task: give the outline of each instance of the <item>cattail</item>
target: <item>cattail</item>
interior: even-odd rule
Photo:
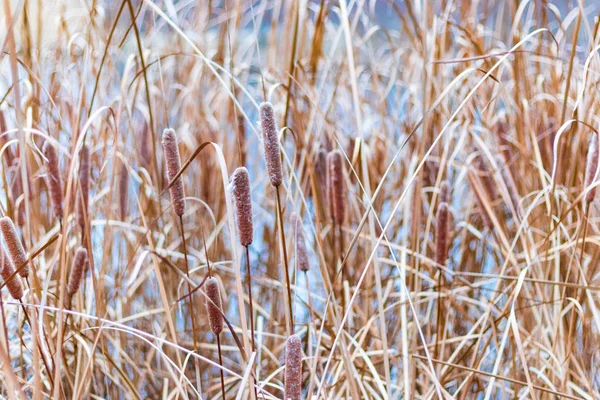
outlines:
[[[7,286],[9,292],[12,297],[17,300],[23,298],[23,287],[19,277],[15,272],[15,268],[13,264],[10,260],[4,253],[1,249],[0,251],[0,257],[2,258],[0,266],[0,274],[4,282],[5,286]]]
[[[85,221],[88,215],[89,197],[90,176],[91,166],[91,158],[89,148],[84,144],[81,149],[80,155],[79,176],[79,200],[77,204],[77,221],[82,230],[85,226]]]
[[[448,254],[448,250],[449,222],[449,213],[448,204],[444,202],[439,204],[436,219],[436,245],[435,262],[440,265],[445,265]]]
[[[585,189],[592,185],[595,181],[598,168],[599,160],[599,150],[598,139],[597,134],[594,133],[591,138],[589,144],[587,156],[587,161],[585,173]],[[593,201],[596,193],[596,188],[594,187],[587,192],[585,196],[585,202],[589,204],[589,203]]]
[[[209,321],[212,332],[216,335],[218,335],[222,332],[224,323],[223,318],[221,300],[219,285],[217,279],[213,277],[206,278],[205,287],[206,301],[205,303],[209,317]]]
[[[263,136],[265,155],[265,159],[270,182],[272,186],[277,187],[282,184],[282,169],[278,131],[275,120],[273,107],[271,103],[265,102],[260,104],[260,118]]]
[[[294,236],[296,252],[296,259],[299,271],[308,271],[309,269],[308,251],[306,245],[306,240],[302,224],[302,220],[293,212],[291,219],[294,229]]]
[[[285,400],[300,400],[302,392],[302,351],[301,340],[298,335],[295,334],[288,337],[286,341],[285,362]]]
[[[123,162],[122,164],[119,176],[119,204],[120,218],[123,222],[127,213],[128,197],[129,192],[128,191],[128,183],[129,177],[128,170],[125,164]]]
[[[163,131],[162,138],[162,143],[164,148],[166,164],[167,164],[167,173],[170,183],[181,169],[181,163],[179,151],[177,143],[177,137],[175,132],[172,128],[168,128]],[[185,211],[185,206],[183,182],[180,176],[176,181],[171,184],[170,192],[173,208],[176,214],[181,217]]]
[[[475,162],[480,174],[482,173],[484,174],[480,178],[486,193],[490,197],[488,198],[492,200],[496,198],[496,184],[494,181],[491,173],[487,163],[484,161],[483,156],[479,156]]]
[[[76,251],[73,259],[70,273],[67,288],[67,292],[71,297],[75,295],[79,288],[83,277],[87,261],[87,251],[84,247],[79,247]]]
[[[343,177],[343,172],[342,153],[338,150],[334,150],[328,154],[327,160],[329,176],[329,188],[328,192],[330,201],[330,208],[333,212],[333,218],[336,223],[341,225],[344,222],[346,209],[346,195]]]
[[[14,264],[19,270],[19,274],[24,277],[28,277],[29,271],[28,258],[22,243],[19,237],[15,226],[12,220],[8,217],[2,217],[0,220],[0,230],[1,230],[11,258]]]
[[[140,149],[140,154],[141,158],[142,166],[147,169],[151,165],[152,159],[152,151],[151,147],[150,140],[152,140],[150,130],[147,125],[144,121],[139,133]]]
[[[63,218],[63,199],[62,186],[56,150],[49,142],[45,142],[43,146],[43,153],[47,160],[47,176],[46,181],[49,189],[51,202],[53,206],[55,217],[61,219]]]
[[[439,202],[442,203],[444,202],[450,204],[451,202],[451,189],[449,184],[447,180],[443,180],[445,181],[442,181],[440,189]]]
[[[249,173],[245,167],[240,167],[235,170],[232,176],[232,192],[235,200],[236,210],[236,218],[238,230],[238,234],[241,245],[247,247],[252,243],[253,239],[252,203],[251,201]]]

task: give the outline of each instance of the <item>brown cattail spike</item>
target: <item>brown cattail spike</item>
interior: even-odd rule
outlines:
[[[223,319],[221,299],[219,285],[217,279],[213,277],[206,278],[205,287],[206,301],[205,303],[207,310],[210,326],[212,331],[215,335],[219,335],[222,332],[224,323]]]
[[[4,285],[7,287],[10,294],[13,298],[17,300],[22,298],[24,293],[22,284],[19,277],[15,272],[15,268],[13,264],[9,258],[5,255],[4,251],[0,250],[0,257],[2,258],[0,261],[0,274],[4,281]]]
[[[289,336],[286,342],[285,361],[285,400],[300,400],[302,393],[302,348],[300,336],[294,334],[294,335]]]
[[[294,212],[291,217],[292,224],[294,228],[294,240],[296,252],[296,259],[297,265],[299,270],[305,272],[309,270],[309,266],[308,251],[306,245],[306,240],[301,218],[298,217]]]
[[[450,204],[451,202],[451,190],[450,185],[447,180],[445,180],[441,182],[439,200],[440,203],[444,202]]]
[[[590,186],[596,181],[597,177],[597,173],[599,162],[599,154],[598,135],[594,133],[591,138],[589,144],[587,156],[587,160],[585,174],[585,187],[586,189]],[[585,202],[588,203],[592,202],[595,198],[596,188],[594,187],[587,192],[585,196]]]
[[[176,215],[181,216],[185,213],[185,206],[183,182],[180,176],[174,182],[173,180],[181,168],[181,163],[176,134],[173,129],[168,128],[163,131],[162,138],[162,142],[165,154],[165,158],[167,166],[167,175],[171,184],[170,192],[173,208]]]
[[[81,284],[84,273],[87,260],[87,251],[84,247],[79,247],[76,251],[73,259],[67,287],[67,293],[72,297],[78,290]]]
[[[330,204],[332,205],[334,222],[341,225],[344,222],[346,209],[346,194],[343,173],[343,156],[340,150],[334,150],[328,154],[327,163],[328,163],[329,181],[329,190]]]
[[[89,196],[91,163],[90,152],[88,147],[84,144],[81,149],[80,155],[79,178],[79,200],[77,203],[77,221],[82,230],[85,226],[85,222],[88,217]]]
[[[55,217],[61,219],[63,218],[63,199],[62,186],[58,162],[58,157],[55,149],[49,142],[45,142],[43,146],[43,153],[47,160],[47,176],[46,181],[48,186]]]
[[[235,170],[232,176],[232,191],[236,207],[236,217],[239,239],[242,246],[249,246],[253,240],[253,226],[252,215],[251,192],[248,170],[244,167],[240,167]]]
[[[28,258],[22,243],[19,237],[15,226],[12,220],[8,217],[0,218],[0,230],[1,230],[11,258],[15,266],[19,268],[18,272],[21,276],[26,277],[28,276],[29,272]]]
[[[119,193],[118,191],[119,199],[119,209],[120,217],[121,221],[124,221],[127,214],[128,196],[128,183],[129,177],[128,170],[125,164],[123,163],[120,170],[119,179]]]
[[[266,164],[270,182],[271,185],[276,187],[282,184],[282,169],[278,131],[274,116],[274,112],[272,104],[268,102],[265,102],[260,105],[260,119],[263,137]]]
[[[436,219],[437,223],[436,230],[436,247],[435,262],[440,265],[445,265],[448,256],[448,252],[449,220],[449,214],[448,203],[442,202],[438,207],[437,215]]]

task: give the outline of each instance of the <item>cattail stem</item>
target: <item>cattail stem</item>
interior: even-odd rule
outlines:
[[[249,250],[248,246],[245,246],[246,257],[247,275],[247,282],[249,301],[249,308],[250,320],[252,351],[255,352],[256,350],[255,342],[254,319],[253,307],[252,288],[252,281],[250,265],[249,254]],[[254,398],[256,399],[258,398],[257,394],[256,383],[256,379],[253,373],[253,378]]]
[[[220,374],[221,390],[223,399],[226,399],[225,391],[224,376],[223,368],[222,355],[220,340],[220,335],[216,335],[216,336],[218,351],[219,362],[220,368],[219,367]]]
[[[6,315],[4,310],[4,306],[2,296],[0,293],[0,309],[2,320],[2,326],[4,333],[6,344],[6,350],[7,354],[10,354],[9,347],[8,332],[6,322]]]
[[[198,354],[197,339],[197,333],[195,323],[195,316],[194,307],[192,299],[192,291],[190,281],[189,269],[187,251],[186,241],[185,237],[183,219],[182,214],[179,216],[180,228],[184,253],[185,268],[185,272],[187,277],[187,290],[188,306],[190,311],[190,315],[192,327],[193,344],[195,353]],[[196,378],[197,385],[200,391],[201,386],[200,375],[199,363],[198,359],[194,356],[194,362]]]
[[[287,288],[287,295],[289,315],[288,320],[290,336],[294,333],[293,311],[291,289],[289,273],[289,267],[287,257],[287,252],[285,240],[285,235],[282,214],[281,199],[280,195],[279,186],[277,186],[276,189],[277,211],[277,220],[279,229],[280,239],[280,244],[282,248],[282,263],[284,267],[286,290]]]

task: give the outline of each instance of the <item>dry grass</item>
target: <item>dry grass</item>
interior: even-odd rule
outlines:
[[[221,375],[227,399],[284,398],[287,337],[301,338],[302,365],[292,354],[304,399],[383,399],[600,398],[600,276],[600,202],[594,198],[598,181],[598,150],[587,151],[599,125],[600,34],[597,4],[556,5],[546,1],[464,1],[323,0],[195,1],[147,0],[57,2],[1,0],[0,61],[0,214],[15,222],[18,238],[10,247],[24,245],[28,260],[3,271],[0,323],[0,396],[7,398],[102,398],[153,399],[222,398]],[[263,101],[272,103],[280,140],[281,180],[267,174],[259,109]],[[230,176],[240,166],[248,169],[252,214],[240,244]],[[210,329],[204,286],[207,277],[221,292],[224,328],[217,337]],[[176,132],[182,168],[168,173],[160,136],[169,127]],[[72,260],[80,246],[89,256],[79,290],[69,290]],[[168,194],[178,180],[184,184],[185,211],[179,218]],[[10,294],[11,279],[23,283],[23,296],[15,301]],[[278,164],[277,147],[269,131],[270,164]],[[288,384],[297,399],[296,379]],[[250,270],[253,305],[248,293]]]

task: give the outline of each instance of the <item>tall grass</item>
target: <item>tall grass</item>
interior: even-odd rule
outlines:
[[[598,162],[600,6],[594,2],[409,0],[189,1],[156,0],[0,1],[0,257],[0,398],[246,399],[385,399],[600,398],[600,359]]]

